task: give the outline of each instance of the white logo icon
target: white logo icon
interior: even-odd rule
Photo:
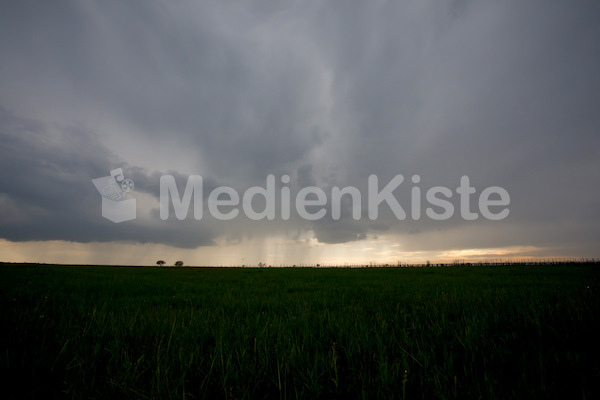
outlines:
[[[102,196],[102,216],[116,223],[131,220],[136,218],[136,199],[129,196],[128,193],[134,189],[134,182],[130,179],[125,179],[121,167],[110,171],[111,175],[101,178],[93,179],[92,182]]]
[[[123,191],[127,193],[133,190],[134,188],[134,182],[130,179],[124,179],[121,184],[121,187]]]

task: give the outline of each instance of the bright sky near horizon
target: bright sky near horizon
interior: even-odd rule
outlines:
[[[599,257],[600,226],[600,41],[600,2],[433,0],[381,1],[275,1],[168,2],[155,0],[120,2],[59,0],[51,2],[22,1],[5,4],[0,17],[0,261],[103,264],[154,264],[157,259],[194,265],[384,263],[539,257]],[[281,218],[281,203],[273,219],[251,220],[239,205],[239,215],[226,222],[212,216],[207,204],[212,190],[227,185],[242,196],[249,187],[264,187],[269,174],[275,175],[277,201],[281,200],[281,187],[289,188],[293,201],[303,188],[314,186],[326,193],[323,218],[308,221],[292,209],[290,218]],[[193,219],[193,203],[184,221],[171,212],[167,220],[159,218],[160,176],[172,175],[182,198],[189,175],[203,176],[203,219]],[[128,195],[136,201],[136,219],[115,223],[103,217],[104,201],[91,180],[108,176],[117,168],[136,185]],[[375,174],[382,187],[400,173],[405,180],[392,192],[408,216],[402,221],[384,201],[376,218],[369,218],[368,179]],[[508,217],[493,221],[480,212],[479,195],[487,187],[502,187],[510,196]],[[340,218],[332,216],[332,188],[356,187],[362,194],[359,218],[354,218],[349,195],[340,202]],[[453,207],[453,215],[440,221],[429,217],[425,209],[440,214],[444,209],[426,195],[433,186],[450,188],[452,197],[437,196]],[[465,175],[476,192],[471,197],[470,208],[479,218],[467,221],[461,214],[461,198],[456,190]],[[419,190],[420,218],[412,217],[414,188]],[[266,207],[257,195],[256,211]]]

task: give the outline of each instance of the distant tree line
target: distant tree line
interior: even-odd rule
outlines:
[[[155,263],[160,267],[161,267],[165,265],[167,263],[163,260],[159,260]],[[176,261],[174,264],[175,267],[182,267],[184,264],[184,262],[182,261]]]

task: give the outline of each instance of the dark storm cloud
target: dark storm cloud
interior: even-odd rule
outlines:
[[[233,4],[221,5],[167,6],[156,2],[120,3],[90,2],[85,4],[60,2],[46,9],[33,8],[5,15],[6,19],[37,22],[40,26],[24,26],[13,23],[12,37],[24,37],[22,45],[6,44],[7,52],[16,53],[26,60],[42,58],[42,63],[22,65],[17,60],[13,70],[8,65],[5,72],[12,75],[26,75],[34,82],[23,82],[24,87],[38,92],[40,82],[49,80],[61,90],[57,100],[72,104],[76,100],[109,114],[130,121],[150,136],[177,134],[176,139],[184,145],[196,147],[210,162],[211,167],[224,175],[240,175],[240,171],[257,172],[265,172],[299,159],[320,142],[318,134],[305,135],[313,126],[310,120],[318,105],[313,103],[313,89],[319,82],[310,83],[314,67],[297,50],[275,40],[262,47],[255,43],[259,38],[244,38],[248,31],[258,31],[257,35],[271,35],[276,32],[260,32],[262,22],[249,20],[255,15],[245,16],[247,11]],[[38,38],[30,39],[29,28],[40,33]],[[279,29],[285,21],[276,24]]]
[[[19,171],[20,181],[2,171],[2,236],[16,240],[63,238],[67,240],[123,240],[163,242],[186,247],[209,243],[219,235],[272,234],[294,228],[313,230],[319,242],[336,243],[363,239],[384,232],[402,234],[415,247],[434,248],[469,246],[495,246],[526,245],[575,247],[588,254],[594,251],[598,230],[600,191],[595,183],[600,180],[600,115],[597,111],[600,89],[599,4],[556,1],[488,2],[464,1],[243,2],[169,3],[156,1],[15,3],[4,7],[0,22],[0,104],[31,120],[3,115],[2,148],[4,169]],[[94,125],[107,119],[145,133],[143,147],[171,140],[181,148],[181,154],[166,154],[168,158],[188,157],[191,171],[200,165],[208,187],[225,184],[241,189],[263,184],[267,173],[291,175],[293,189],[315,184],[330,193],[331,187],[353,185],[363,190],[363,220],[353,221],[345,204],[340,222],[327,218],[313,223],[296,220],[259,225],[241,221],[227,225],[207,221],[201,228],[191,223],[137,221],[116,234],[88,210],[97,193],[81,198],[91,178],[102,176],[120,162],[119,149],[102,147],[103,130]],[[386,210],[376,222],[366,219],[366,184],[369,174],[377,174],[384,183],[400,172],[407,178],[397,193],[407,205],[413,173],[420,175],[423,190],[438,185],[455,188],[464,174],[478,190],[498,184],[511,194],[510,217],[502,222],[462,221],[457,215],[449,221],[398,221]],[[160,171],[128,165],[138,190],[156,198]],[[428,232],[462,230],[472,227],[500,233],[476,238],[450,233],[435,243],[418,243],[417,238]],[[175,173],[181,188],[187,176]],[[43,222],[34,222],[33,215],[45,215]],[[135,139],[123,132],[123,141]]]
[[[80,127],[49,127],[38,122],[17,117],[0,107],[0,205],[0,237],[15,241],[42,240],[60,240],[84,242],[116,240],[138,242],[165,243],[180,247],[194,247],[213,244],[214,233],[209,226],[180,222],[165,221],[158,229],[153,229],[142,221],[116,225],[100,217],[101,199],[90,179],[108,175],[111,168],[119,166],[124,168],[128,177],[133,178],[137,185],[135,191],[149,193],[157,203],[160,173],[154,172],[150,173],[139,168],[130,168],[109,151],[92,132]],[[185,183],[186,177],[171,171],[177,181]],[[213,186],[208,178],[207,188]]]

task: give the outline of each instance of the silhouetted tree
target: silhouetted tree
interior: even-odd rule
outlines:
[[[156,263],[159,267],[163,266],[167,263],[163,260],[158,260]]]
[[[183,261],[176,261],[175,264],[176,267],[182,267],[184,265]]]

